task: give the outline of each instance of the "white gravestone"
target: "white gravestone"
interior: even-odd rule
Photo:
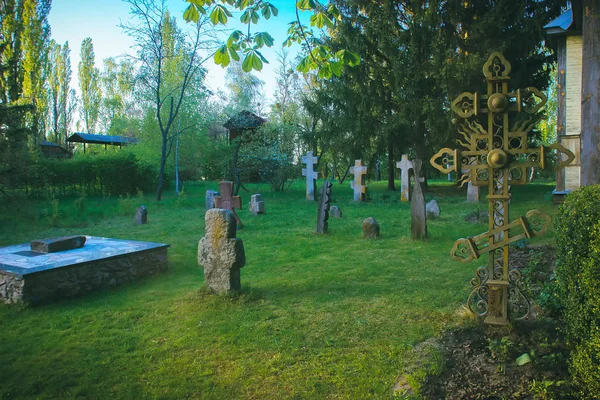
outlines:
[[[367,172],[368,168],[362,164],[362,160],[355,160],[355,166],[351,167],[349,172],[354,175],[354,179],[351,183],[351,187],[354,191],[354,201],[366,201],[366,192],[367,186],[365,186],[365,175]]]
[[[306,168],[302,168],[302,176],[306,176],[306,200],[314,200],[314,196],[315,180],[318,179],[318,172],[314,171],[314,166],[318,161],[318,157],[314,157],[312,152],[307,152],[306,156],[302,156],[302,163],[306,163]]]
[[[264,214],[265,210],[264,202],[261,194],[255,194],[251,196],[251,201],[249,204],[249,209],[250,211],[253,215]]]
[[[401,170],[401,201],[406,202],[410,201],[410,185],[409,170],[413,168],[413,163],[408,159],[408,155],[402,155],[401,161],[396,163],[396,167]]]

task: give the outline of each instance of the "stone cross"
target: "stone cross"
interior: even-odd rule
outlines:
[[[237,222],[237,228],[242,229],[243,225],[241,221],[235,211],[235,209],[242,209],[242,201],[240,196],[232,196],[233,188],[233,182],[229,181],[221,181],[219,185],[221,196],[214,196],[214,202],[216,208],[222,208],[228,210],[233,213],[234,217]]]
[[[249,209],[250,211],[253,215],[264,214],[265,210],[264,202],[261,194],[255,194],[251,196],[251,201],[249,204]]]
[[[317,223],[315,233],[319,234],[323,234],[327,233],[328,227],[328,222],[331,198],[331,194],[332,184],[330,181],[326,180],[323,184],[320,195],[318,208]]]
[[[318,157],[313,157],[313,152],[307,152],[306,156],[302,156],[302,163],[306,163],[306,168],[302,168],[302,176],[306,176],[306,200],[314,200],[315,179],[318,179],[318,172],[314,171],[314,166],[318,161]]]
[[[365,186],[365,175],[367,172],[368,168],[362,164],[362,160],[355,160],[355,166],[351,167],[349,172],[354,175],[354,179],[351,183],[351,187],[354,191],[354,201],[360,201],[362,202],[366,200],[366,194],[367,186]]]
[[[205,236],[198,242],[198,263],[204,267],[204,277],[207,288],[216,293],[225,293],[232,290],[241,290],[240,270],[245,264],[245,253],[242,240],[236,237],[236,220],[233,213],[225,209],[215,208],[207,211],[205,215]]]
[[[467,188],[467,202],[472,203],[478,203],[480,199],[480,187],[478,186],[473,185],[469,180]]]
[[[572,162],[575,154],[560,144],[536,148],[529,147],[528,134],[536,124],[536,115],[546,102],[546,96],[535,87],[509,91],[511,65],[501,53],[493,52],[482,68],[487,82],[487,93],[476,93],[463,92],[451,102],[451,109],[464,121],[459,127],[461,149],[443,148],[430,159],[431,164],[442,173],[456,172],[460,185],[470,182],[477,186],[488,185],[489,217],[488,231],[476,236],[457,240],[451,251],[451,257],[466,263],[488,252],[488,264],[477,269],[476,276],[471,282],[473,289],[467,301],[471,312],[485,318],[484,323],[496,325],[508,325],[509,316],[517,320],[527,318],[530,312],[531,305],[522,290],[523,282],[519,271],[509,266],[509,244],[522,239],[545,233],[551,221],[551,217],[536,210],[531,210],[527,214],[511,222],[509,218],[510,186],[527,183],[527,168],[536,167],[544,169],[551,159],[557,160],[557,170]]]
[[[412,161],[415,180],[411,201],[411,235],[413,239],[422,239],[427,237],[426,210],[425,200],[420,183],[424,182],[424,178],[420,176],[421,172],[422,160],[416,159]]]
[[[409,170],[413,168],[413,163],[408,159],[408,155],[404,154],[401,159],[401,161],[396,163],[396,167],[401,170],[401,202],[408,202],[410,199],[410,183]]]

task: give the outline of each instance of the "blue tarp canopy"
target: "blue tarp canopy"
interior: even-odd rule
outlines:
[[[130,137],[118,136],[104,135],[84,133],[76,132],[67,139],[68,142],[74,142],[88,144],[120,145],[118,146],[136,143],[139,139]]]

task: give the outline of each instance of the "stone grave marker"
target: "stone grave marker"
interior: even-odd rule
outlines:
[[[205,200],[205,206],[207,210],[215,207],[215,202],[214,198],[219,195],[219,192],[212,190],[208,190],[206,191]]]
[[[314,157],[312,152],[307,152],[306,156],[302,156],[302,163],[306,163],[306,168],[302,168],[302,176],[306,176],[306,200],[314,200],[315,181],[318,179],[318,172],[314,171],[314,166],[318,161],[318,157]]]
[[[234,217],[237,222],[237,228],[242,230],[243,226],[241,221],[235,211],[235,209],[242,209],[242,201],[240,196],[232,196],[233,190],[233,182],[229,181],[221,181],[219,185],[221,196],[214,196],[215,208],[222,208],[228,210],[233,213]]]
[[[244,266],[246,261],[244,248],[242,240],[236,237],[236,228],[237,222],[233,213],[228,210],[216,208],[207,211],[205,215],[205,235],[198,243],[198,263],[204,267],[204,276],[206,284],[210,290],[216,293],[225,293],[232,290],[241,290],[240,269]]]
[[[321,190],[318,207],[317,223],[315,233],[319,234],[323,234],[327,233],[328,227],[328,220],[330,207],[332,183],[327,180],[323,184]]]
[[[467,187],[467,202],[472,203],[478,203],[480,199],[480,186],[473,185],[471,181],[469,181]]]
[[[408,158],[408,155],[404,154],[401,159],[401,161],[396,163],[396,167],[401,170],[401,202],[408,202],[410,199],[410,183],[409,170],[413,168],[412,160],[411,162]]]
[[[135,224],[139,225],[146,224],[147,222],[147,214],[148,216],[147,208],[143,205],[141,205],[141,206],[137,208],[135,216]]]
[[[265,213],[265,208],[263,199],[261,194],[255,194],[251,196],[251,201],[249,204],[249,208],[250,212],[254,215],[263,214]]]
[[[427,219],[436,219],[440,217],[440,210],[439,205],[436,200],[432,200],[426,204],[426,215]]]
[[[416,159],[412,161],[415,180],[415,184],[413,189],[411,201],[411,235],[413,239],[421,239],[427,237],[426,210],[424,197],[420,183],[425,180],[420,176],[421,172],[422,160]]]
[[[66,236],[54,238],[33,240],[30,244],[31,251],[35,252],[44,253],[51,253],[69,250],[76,249],[83,247],[86,241],[86,237],[81,235],[75,235],[73,236]]]
[[[366,194],[367,186],[365,186],[365,175],[369,169],[362,164],[362,160],[355,160],[355,166],[351,167],[349,172],[354,175],[354,179],[351,183],[351,187],[354,191],[354,201],[359,201],[364,202],[366,199]]]
[[[362,232],[363,238],[370,239],[375,239],[379,238],[380,232],[380,227],[377,221],[373,217],[369,217],[363,221],[362,226]]]
[[[329,215],[334,218],[342,218],[342,213],[338,206],[331,206],[330,208]]]

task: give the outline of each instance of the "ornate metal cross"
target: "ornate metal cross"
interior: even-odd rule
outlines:
[[[318,161],[318,157],[314,157],[312,152],[307,152],[306,156],[302,156],[302,163],[306,163],[306,168],[302,168],[302,176],[306,176],[306,200],[314,200],[314,194],[315,186],[314,182],[318,177],[318,172],[314,172],[314,166]]]
[[[221,208],[226,209],[232,212],[236,218],[237,224],[237,228],[240,229],[244,226],[235,211],[236,208],[241,210],[242,206],[241,196],[232,196],[233,190],[233,182],[229,181],[221,181],[219,185],[221,196],[214,196],[215,206],[217,208]]]
[[[365,179],[364,175],[367,173],[367,166],[362,165],[362,160],[355,160],[355,166],[351,167],[349,172],[354,175],[354,179],[351,183],[351,187],[354,191],[354,201],[365,201],[366,193]]]
[[[456,241],[451,252],[451,257],[460,261],[468,262],[485,253],[489,253],[488,265],[477,268],[476,277],[471,282],[473,289],[467,302],[471,311],[484,318],[486,324],[507,325],[509,316],[517,320],[526,318],[530,310],[529,301],[521,291],[523,285],[519,270],[509,268],[509,244],[518,240],[545,233],[551,221],[551,217],[536,210],[530,211],[513,222],[509,222],[510,185],[526,184],[526,168],[531,167],[545,168],[549,160],[557,161],[556,169],[568,164],[574,159],[574,154],[559,144],[536,148],[529,147],[528,134],[537,123],[535,115],[546,102],[546,97],[535,86],[508,92],[511,66],[501,53],[493,52],[482,68],[487,82],[487,94],[463,92],[452,103],[452,109],[457,115],[465,120],[458,130],[464,140],[457,141],[465,150],[443,148],[429,160],[434,167],[444,173],[456,172],[458,181],[462,185],[468,182],[478,186],[488,185],[489,215],[489,231],[476,236]],[[487,113],[487,128],[483,127],[475,118]]]

